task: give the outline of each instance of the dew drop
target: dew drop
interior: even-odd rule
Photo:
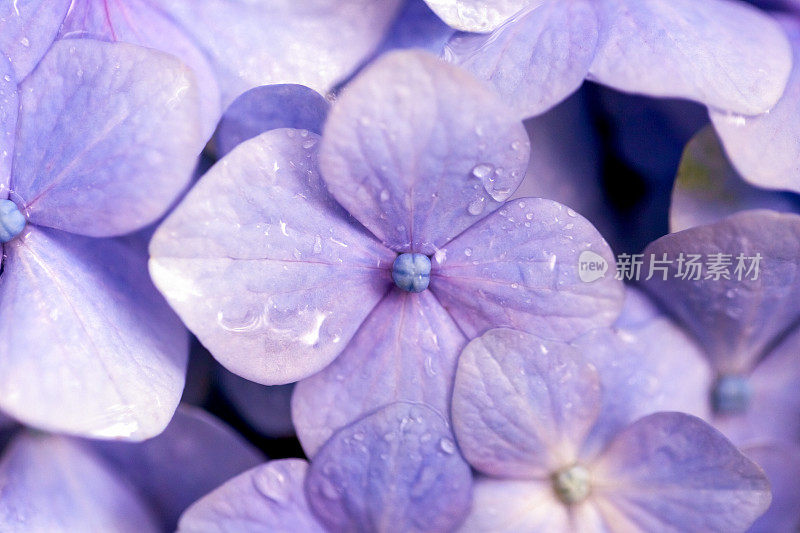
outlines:
[[[472,170],[472,175],[476,178],[482,180],[489,178],[494,172],[494,166],[490,164],[486,163],[482,163],[475,166]]]
[[[467,210],[469,214],[475,216],[480,215],[484,211],[485,207],[485,203],[486,201],[484,197],[479,197],[472,201],[468,206]]]
[[[380,193],[379,197],[381,202],[385,202],[389,200],[390,196],[388,190],[384,189]]]
[[[455,451],[455,447],[454,443],[450,440],[443,437],[439,442],[439,447],[441,451],[449,455],[453,454]]]

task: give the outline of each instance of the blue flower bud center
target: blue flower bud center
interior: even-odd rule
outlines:
[[[590,474],[588,470],[583,466],[579,464],[575,464],[562,469],[552,474],[551,478],[554,491],[560,500],[567,505],[571,505],[580,503],[588,497],[591,491]]]
[[[392,269],[392,277],[397,287],[407,292],[418,293],[427,289],[430,283],[431,261],[427,256],[417,253],[403,253],[398,255],[393,264]]]
[[[27,223],[26,218],[13,201],[6,199],[0,200],[0,243],[6,243],[17,237],[24,229]]]
[[[717,381],[712,392],[712,405],[715,412],[722,415],[741,414],[747,411],[749,406],[752,394],[752,389],[746,377],[738,375],[723,375]]]

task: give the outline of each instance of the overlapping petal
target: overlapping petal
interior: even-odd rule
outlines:
[[[401,6],[401,0],[254,0],[205,0],[200,3],[181,0],[161,0],[158,7],[185,30],[209,60],[216,73],[221,88],[223,109],[239,95],[254,87],[271,84],[286,83],[302,84],[324,94],[359,65],[364,58],[378,46]]]
[[[88,37],[113,42],[125,42],[159,50],[175,56],[192,69],[195,78],[200,99],[203,132],[206,139],[211,136],[221,113],[220,89],[214,71],[205,55],[179,25],[155,3],[147,0],[75,0],[58,34],[63,38],[78,37]]]
[[[670,230],[674,232],[705,224],[716,222],[736,212],[749,209],[765,208],[782,212],[800,212],[800,200],[790,195],[762,189],[749,185],[733,167],[723,151],[718,139],[711,127],[707,127],[695,135],[685,148],[673,189],[670,207]],[[762,159],[762,164],[774,159],[770,158]]]
[[[16,132],[16,128],[18,113],[18,97],[16,81],[10,62],[0,53],[0,199],[7,199],[10,179]]]
[[[119,478],[111,468],[85,444],[68,438],[25,433],[17,437],[5,452],[0,467],[0,530],[11,533],[62,531],[113,531],[123,533],[154,533],[160,531],[158,523],[133,487]]]
[[[120,477],[126,479],[137,487],[166,530],[173,531],[181,514],[192,503],[229,479],[263,462],[264,458],[256,449],[226,425],[199,408],[183,405],[178,408],[170,423],[162,433],[149,440],[139,443],[92,441],[91,446],[118,470]]]
[[[601,396],[600,380],[595,369],[581,359],[576,349],[565,343],[543,340],[522,332],[506,329],[494,329],[469,343],[460,357],[454,386],[452,412],[454,429],[463,454],[473,467],[486,474],[505,478],[548,479],[550,473],[577,460],[580,446],[594,424],[600,410]]]
[[[227,154],[237,145],[266,131],[282,128],[304,129],[317,134],[322,134],[322,127],[328,112],[329,105],[325,98],[315,91],[304,86],[291,84],[278,84],[254,88],[239,96],[227,109],[220,122],[215,138],[216,154],[221,157]]]
[[[161,432],[172,417],[183,388],[189,337],[180,322],[156,291],[147,275],[144,250],[121,240],[87,238],[53,230],[28,226],[26,233],[5,246],[6,259],[0,289],[3,310],[0,322],[0,407],[20,421],[42,429],[101,438],[145,439]]]
[[[765,471],[770,483],[772,494],[772,502],[767,512],[758,519],[748,531],[750,533],[773,533],[777,531],[792,531],[800,527],[800,515],[796,512],[800,505],[800,450],[796,443],[773,443],[745,447],[741,450]]]
[[[461,66],[492,85],[498,93],[524,117],[541,114],[562,101],[581,86],[594,59],[598,38],[598,20],[593,1],[586,0],[560,0],[534,3],[535,7],[520,12],[489,35],[471,34],[458,34],[448,42],[445,58]]]
[[[454,530],[463,520],[471,503],[472,477],[469,467],[458,452],[447,424],[442,417],[424,405],[403,402],[392,404],[338,431],[316,455],[307,476],[306,489],[310,506],[321,522],[332,531],[382,532],[401,531],[416,532]]]
[[[611,250],[594,227],[574,211],[553,201],[535,198],[524,198],[509,202],[499,210],[468,229],[437,252],[434,257],[430,288],[468,337],[475,337],[490,328],[504,326],[530,332],[545,338],[571,340],[591,328],[609,325],[615,320],[622,307],[624,296],[623,284],[613,277],[614,259]],[[579,275],[579,261],[589,257],[596,262],[604,261],[608,268],[603,277],[589,282],[582,281]]]
[[[800,286],[797,282],[800,270],[800,216],[763,210],[755,210],[738,213],[714,224],[692,228],[660,238],[645,249],[642,279],[649,276],[651,264],[667,270],[654,270],[652,279],[643,281],[643,286],[680,320],[685,328],[696,337],[716,371],[723,373],[746,373],[782,334],[800,318]],[[721,260],[728,260],[727,278],[710,273],[706,263],[714,261],[715,254],[726,254]],[[678,261],[681,253],[686,260],[690,254],[700,256],[701,272],[698,280],[687,265]],[[738,258],[742,253],[743,267],[737,274]],[[757,273],[754,266],[756,254],[760,254]],[[667,263],[656,264],[652,261],[663,261],[666,253]]]
[[[326,531],[314,518],[308,506],[304,490],[304,482],[309,463],[300,459],[286,459],[277,461],[272,461],[248,471],[230,480],[189,507],[181,517],[177,532],[182,533],[218,533],[240,531],[270,531],[279,532],[300,531],[304,533],[322,533]]]
[[[156,284],[184,322],[223,365],[243,377],[266,385],[293,382],[322,369],[340,353],[362,322],[391,285],[389,271],[395,255],[382,246],[355,223],[328,194],[316,168],[316,134],[293,130],[273,130],[240,145],[206,174],[158,230],[150,244],[150,272]]]
[[[485,32],[492,31],[517,12],[533,3],[541,3],[542,0],[497,0],[490,2],[483,0],[425,0],[435,13],[453,28],[469,32]]]
[[[313,456],[334,431],[363,415],[391,402],[402,400],[424,402],[446,417],[449,412],[452,384],[458,356],[466,341],[463,335],[448,314],[428,291],[414,295],[394,288],[366,319],[348,346],[334,362],[322,371],[298,383],[292,401],[292,415],[301,442],[307,455]]]
[[[618,435],[592,469],[594,500],[606,522],[622,530],[665,531],[711,531],[715,532],[744,531],[771,503],[769,483],[760,468],[748,459],[718,432],[697,418],[686,414],[665,412],[651,415],[639,420]]]
[[[684,331],[667,318],[658,317],[637,326],[624,329],[600,328],[590,331],[573,342],[587,360],[597,368],[604,391],[599,417],[582,451],[582,456],[590,456],[602,450],[616,434],[635,420],[658,411],[680,411],[707,419],[710,415],[708,398],[714,377],[702,351]]]
[[[529,145],[523,126],[497,95],[466,72],[419,51],[403,51],[384,55],[346,88],[328,118],[320,151],[320,168],[331,193],[356,218],[393,250],[431,254],[459,233],[499,207],[519,185],[528,161]]]
[[[191,72],[171,56],[124,43],[106,43],[85,39],[57,41],[32,75],[20,85],[20,111],[11,187],[22,200],[30,222],[89,236],[109,236],[129,233],[150,224],[162,215],[190,180],[203,140],[198,134],[196,89]]]
[[[787,38],[776,21],[768,15],[742,2],[726,0],[677,0],[666,2],[659,0],[604,0],[596,3],[599,12],[601,28],[598,49],[590,71],[590,79],[620,90],[660,97],[678,97],[694,100],[714,108],[745,114],[759,114],[770,110],[780,98],[788,80],[792,64],[792,54]]]
[[[549,480],[543,481],[526,480],[522,481],[502,479],[480,478],[474,482],[473,505],[460,531],[467,533],[482,533],[488,531],[499,533],[514,533],[522,531],[532,531],[565,532],[571,530],[570,514],[567,509],[556,497]]]
[[[32,71],[49,48],[56,36],[60,26],[71,4],[71,0],[6,0],[0,6],[0,55],[9,59],[13,67],[13,73],[18,80],[22,80]]]
[[[784,28],[789,36],[795,58],[790,78],[784,94],[774,107],[766,114],[755,116],[746,116],[711,109],[710,117],[733,164],[748,182],[762,187],[800,192],[800,127],[796,118],[800,112],[800,62],[797,57],[800,53],[800,22],[796,18],[785,16],[780,19]]]

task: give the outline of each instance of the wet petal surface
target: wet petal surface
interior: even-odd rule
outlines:
[[[248,379],[265,384],[281,384],[296,381],[322,369],[340,353],[366,316],[391,286],[390,269],[395,256],[373,239],[329,196],[316,170],[317,135],[295,130],[272,130],[239,146],[206,174],[156,232],[150,246],[150,272],[156,284],[187,326],[226,368]]]
[[[20,114],[11,187],[22,200],[31,222],[75,233],[98,237],[124,234],[140,229],[160,217],[188,183],[204,141],[198,134],[196,90],[191,72],[170,56],[124,43],[106,43],[85,39],[69,39],[55,44],[34,73],[20,85]]]
[[[529,334],[507,329],[495,329],[470,342],[463,351],[459,361],[454,387],[452,412],[454,429],[463,454],[473,467],[492,476],[522,479],[548,479],[551,473],[574,462],[578,457],[578,450],[598,416],[601,399],[600,381],[595,369],[581,359],[577,350],[568,344],[542,340]]]
[[[462,522],[471,502],[472,476],[467,463],[461,458],[445,420],[423,404],[394,403],[337,432],[315,457],[307,476],[306,489],[310,506],[321,522],[331,531],[385,532],[400,531],[416,532],[453,530]]]
[[[333,196],[384,243],[397,252],[414,252],[430,255],[459,233],[499,207],[519,185],[528,161],[529,147],[527,136],[521,123],[495,93],[461,69],[446,64],[418,50],[388,53],[370,66],[343,91],[326,124],[320,151],[320,169]]]
[[[468,337],[474,337],[493,327],[512,327],[550,339],[571,340],[589,329],[611,324],[620,312],[623,301],[623,284],[613,277],[614,260],[611,250],[594,227],[574,211],[553,201],[536,198],[523,198],[506,203],[502,208],[460,235],[434,255],[430,289],[453,317]],[[595,264],[598,270],[579,272],[580,261]]]
[[[430,293],[410,294],[394,288],[368,317],[342,354],[329,367],[297,384],[293,399],[292,412],[299,438],[306,453],[312,457],[334,431],[376,408],[398,400],[418,401],[429,405],[445,417],[449,417],[451,389],[457,358],[466,341],[463,335],[447,313]]]
[[[188,350],[188,335],[180,322],[156,291],[147,275],[145,249],[123,240],[85,238],[54,230],[29,227],[24,234],[5,246],[6,259],[0,290],[3,311],[0,323],[0,408],[20,420],[37,428],[99,438],[144,439],[160,433],[170,420],[183,390]]]
[[[13,66],[14,75],[19,80],[23,79],[32,71],[49,48],[56,36],[60,26],[71,4],[71,0],[7,0],[0,5],[0,54],[8,58]]]

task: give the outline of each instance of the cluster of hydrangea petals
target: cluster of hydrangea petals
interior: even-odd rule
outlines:
[[[800,0],[0,0],[0,532],[470,532],[797,532],[800,521]]]

